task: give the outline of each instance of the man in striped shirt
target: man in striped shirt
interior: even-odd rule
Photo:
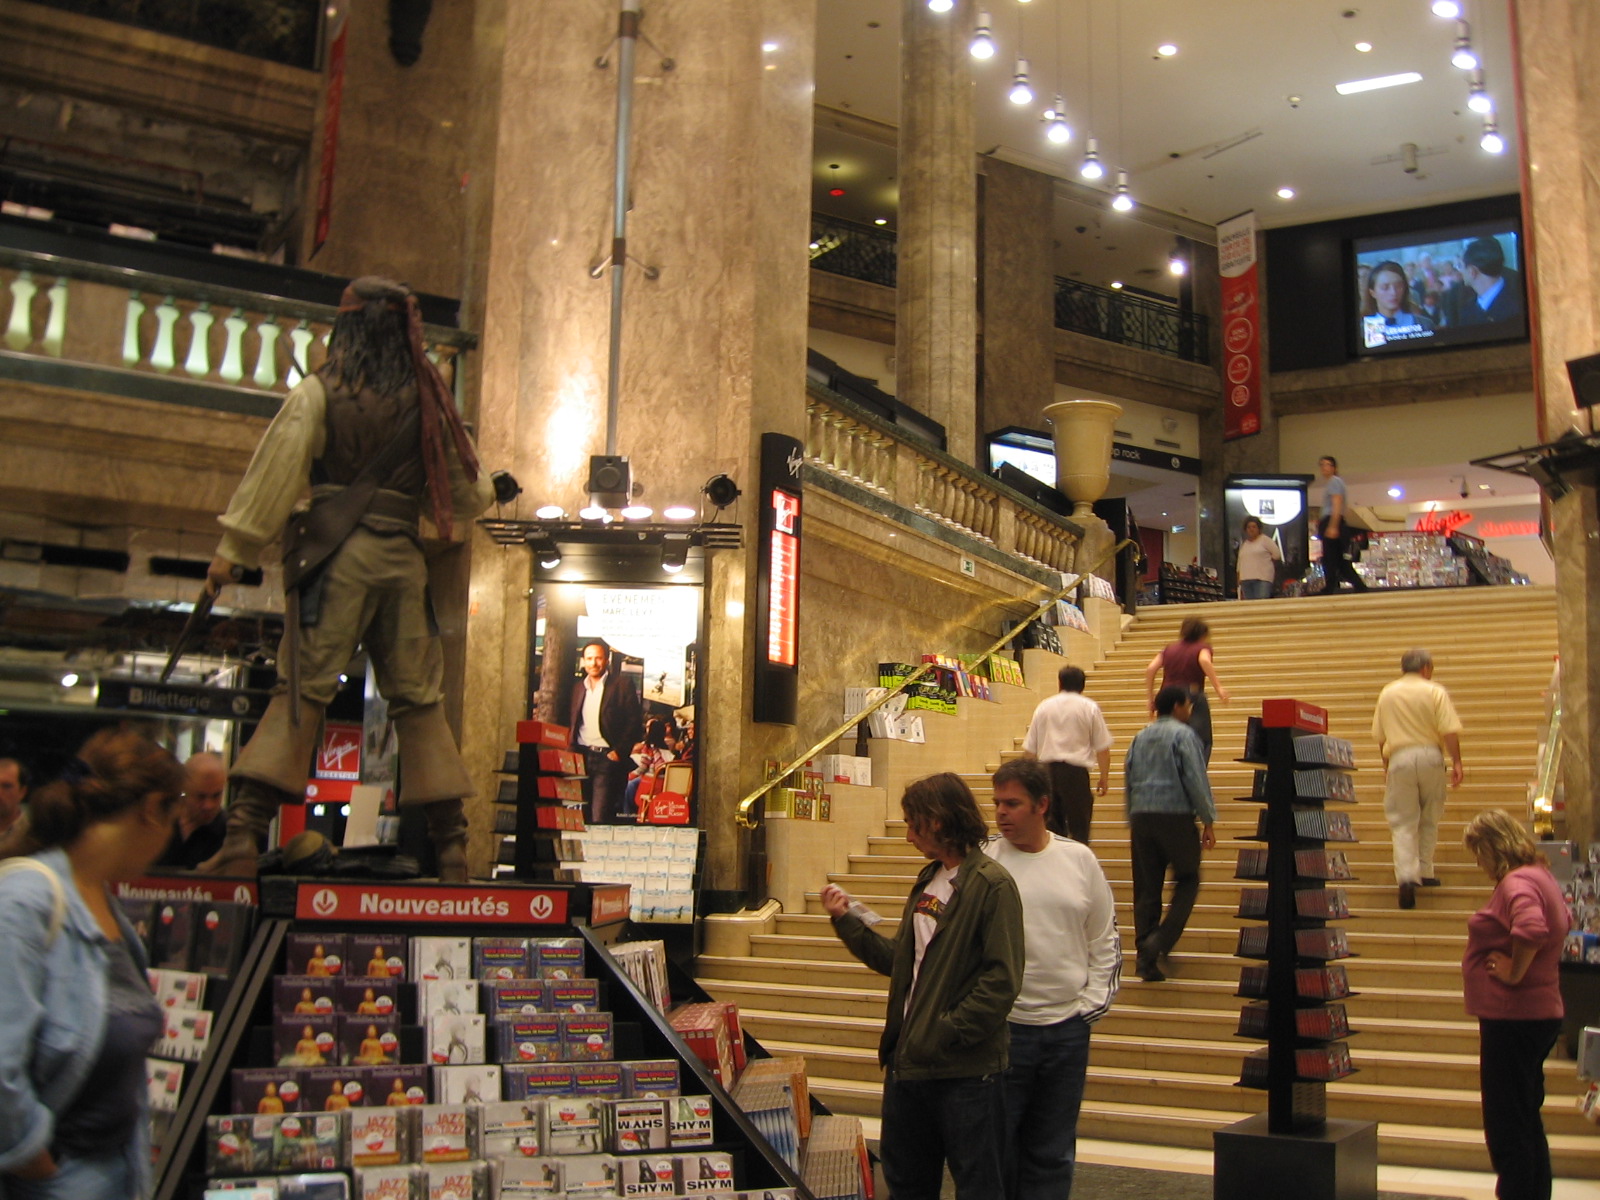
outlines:
[[[1004,1156],[1007,1200],[1061,1200],[1070,1194],[1075,1165],[1076,1126],[1086,1081],[1091,1025],[1108,1010],[1119,985],[1122,952],[1112,892],[1092,851],[1081,843],[1051,832],[1046,823],[1051,797],[1051,780],[1043,765],[1033,759],[1005,763],[993,777],[996,823],[1002,836],[985,842],[984,851],[1004,865],[1017,884],[1024,912],[1025,965],[1021,989],[1009,1015],[1010,1063],[1006,1073],[1007,1138]]]

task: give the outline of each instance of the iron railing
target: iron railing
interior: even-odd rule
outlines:
[[[1202,364],[1209,362],[1206,316],[1116,290],[1112,290],[1057,276],[1055,296],[1055,324],[1058,328]]]
[[[812,267],[827,272],[892,288],[896,286],[896,240],[893,234],[879,229],[813,213],[811,228],[810,255]]]
[[[108,20],[303,69],[315,69],[317,45],[324,0],[36,0],[50,8]]]

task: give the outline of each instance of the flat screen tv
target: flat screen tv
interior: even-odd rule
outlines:
[[[1516,221],[1509,219],[1428,231],[1360,238],[1352,242],[1355,301],[1352,330],[1357,355],[1382,355],[1527,337],[1527,325],[1520,229]]]

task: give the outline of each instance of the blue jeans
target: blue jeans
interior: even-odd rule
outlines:
[[[938,1080],[900,1080],[891,1067],[885,1078],[881,1114],[880,1150],[885,1180],[892,1200],[940,1200],[944,1165],[948,1162],[957,1200],[1002,1200],[1004,1193],[1000,1152],[1005,1120],[1004,1078],[999,1072],[988,1076]]]
[[[1241,580],[1240,585],[1241,598],[1245,600],[1261,600],[1271,598],[1273,590],[1273,581],[1267,580]]]
[[[1075,1171],[1076,1128],[1084,1091],[1089,1054],[1090,1025],[1077,1017],[1051,1025],[1039,1026],[1010,1023],[1010,1065],[1005,1076],[1007,1131],[1004,1162],[1007,1200],[1068,1200]]]
[[[58,1160],[58,1172],[47,1180],[27,1182],[10,1175],[0,1181],[0,1194],[11,1200],[136,1200],[138,1186],[124,1154],[115,1153],[105,1156],[86,1157],[67,1155]]]

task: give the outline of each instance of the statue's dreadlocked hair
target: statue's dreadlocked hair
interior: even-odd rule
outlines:
[[[359,309],[341,310],[332,326],[327,359],[320,371],[331,386],[355,392],[366,388],[383,395],[393,395],[417,382],[408,338],[405,305],[406,291],[402,286],[386,282],[383,288],[360,286],[362,305]]]

